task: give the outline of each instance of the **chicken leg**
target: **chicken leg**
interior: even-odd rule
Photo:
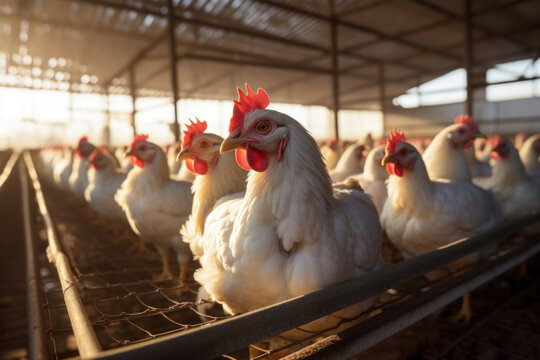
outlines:
[[[169,251],[163,251],[162,255],[161,253],[162,258],[162,262],[163,268],[162,273],[155,278],[154,281],[160,281],[167,280],[172,278],[172,274],[169,261],[170,255]]]
[[[472,314],[470,302],[470,293],[466,293],[462,298],[462,305],[458,313],[450,318],[453,323],[463,320],[467,324],[469,323],[472,316]]]

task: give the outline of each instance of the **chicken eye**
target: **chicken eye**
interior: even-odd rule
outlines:
[[[460,128],[458,131],[458,134],[462,135],[466,133],[464,132],[466,132],[464,128]]]
[[[257,124],[256,128],[257,132],[264,134],[268,132],[270,129],[270,125],[268,121],[261,121],[261,122]]]
[[[200,148],[203,149],[204,149],[208,147],[208,143],[206,141],[202,141],[199,145]]]
[[[399,150],[401,151],[399,152],[401,156],[406,156],[408,153],[407,149],[401,149],[403,150]]]
[[[139,148],[140,151],[145,151],[147,149],[145,145],[141,145]]]

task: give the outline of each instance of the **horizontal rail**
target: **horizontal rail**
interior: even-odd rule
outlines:
[[[535,239],[504,255],[499,259],[486,263],[466,273],[455,277],[415,297],[408,300],[340,333],[324,339],[323,344],[317,344],[309,346],[285,358],[284,360],[317,359],[343,359],[352,357],[373,346],[431,314],[467,293],[484,284],[536,254],[540,251],[540,243]]]
[[[39,210],[43,218],[47,232],[49,246],[47,250],[49,259],[56,267],[62,288],[66,306],[79,352],[81,358],[91,358],[99,355],[101,348],[93,328],[84,307],[77,289],[77,283],[69,265],[68,257],[62,252],[59,241],[54,229],[52,220],[48,211],[37,173],[29,151],[24,152],[24,153],[24,160],[28,170],[32,183],[34,189]]]
[[[21,184],[22,200],[22,207],[24,226],[26,261],[27,296],[28,328],[29,343],[28,347],[30,359],[43,360],[48,359],[48,353],[47,344],[45,336],[46,332],[42,311],[43,297],[40,274],[38,265],[31,221],[29,186],[27,175],[23,162],[19,162],[19,175]]]
[[[502,225],[464,241],[458,241],[452,245],[403,261],[369,274],[327,287],[321,290],[291,299],[271,306],[223,320],[211,326],[194,329],[162,337],[147,343],[138,344],[123,348],[105,351],[101,354],[100,359],[162,359],[181,356],[185,358],[211,359],[300,326],[379,294],[391,288],[443,266],[493,243],[501,241],[528,225],[540,221],[540,212]]]
[[[19,151],[14,151],[11,155],[5,167],[0,176],[0,190],[11,173],[12,170],[16,162],[19,157],[20,153]]]

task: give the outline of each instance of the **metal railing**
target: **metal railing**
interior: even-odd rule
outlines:
[[[60,244],[55,232],[54,226],[46,205],[37,173],[29,152],[25,152],[23,156],[35,193],[38,206],[40,213],[44,220],[48,236],[49,246],[47,250],[49,259],[56,267],[62,288],[65,302],[81,358],[90,358],[98,356],[101,351],[101,347],[91,324],[89,320],[76,285],[76,280],[71,270],[68,259],[63,252]]]

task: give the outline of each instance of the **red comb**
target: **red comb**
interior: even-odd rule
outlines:
[[[186,128],[187,128],[184,132],[184,138],[182,144],[182,149],[183,149],[191,145],[193,139],[196,135],[201,134],[207,129],[207,125],[206,121],[200,122],[198,118],[196,118],[196,122],[195,123],[190,119],[191,124],[186,124]]]
[[[234,104],[233,109],[233,114],[230,121],[229,128],[229,133],[230,133],[237,128],[243,125],[244,118],[247,113],[253,110],[258,109],[265,109],[269,104],[269,97],[267,93],[261,88],[257,89],[257,93],[253,92],[247,83],[245,85],[247,94],[244,94],[240,88],[237,88],[238,94],[238,100],[233,100]]]
[[[405,141],[405,137],[403,132],[394,129],[390,132],[390,136],[387,143],[386,148],[387,153],[393,153],[395,149],[395,147],[397,143]]]
[[[479,132],[479,130],[478,126],[471,117],[467,114],[462,114],[457,117],[456,118],[454,122],[456,124],[464,124],[470,127],[473,132]]]
[[[78,141],[77,149],[78,148],[83,144],[81,143],[88,142],[88,138],[85,134],[85,136],[82,136]]]
[[[137,143],[141,141],[145,141],[147,140],[149,136],[146,134],[136,134],[130,146],[130,150],[131,150],[135,147]]]

